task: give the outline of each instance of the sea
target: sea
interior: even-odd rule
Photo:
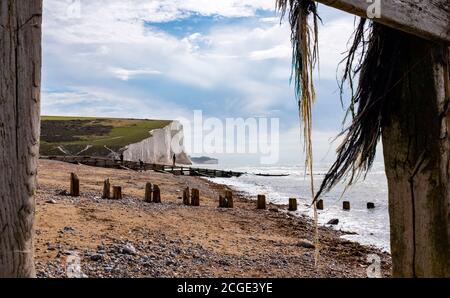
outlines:
[[[329,192],[323,195],[324,205],[324,210],[319,210],[319,224],[329,226],[335,229],[350,232],[342,237],[348,240],[358,242],[362,244],[374,246],[384,251],[390,252],[389,239],[389,225],[387,181],[385,175],[383,162],[376,162],[371,170],[364,179],[360,179],[349,187],[344,183],[339,184]],[[311,205],[310,176],[305,173],[304,166],[229,166],[221,164],[207,167],[243,172],[247,173],[240,177],[228,178],[207,178],[214,182],[227,185],[236,190],[244,192],[249,196],[256,199],[257,194],[265,194],[269,203],[287,204],[289,198],[298,198],[298,211],[294,213],[299,216],[304,215],[313,218],[313,209]],[[330,164],[320,164],[314,166],[313,174],[315,189],[317,190]],[[278,177],[264,177],[255,174],[287,174],[290,176]],[[342,207],[342,201],[350,201],[351,211],[344,211]],[[330,219],[339,219],[339,224],[334,226],[326,225]],[[375,204],[375,209],[367,209],[368,201]]]

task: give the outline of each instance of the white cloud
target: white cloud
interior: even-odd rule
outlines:
[[[120,68],[111,68],[110,71],[120,79],[126,81],[127,81],[131,78],[136,76],[147,75],[157,75],[161,74],[161,72],[156,70],[142,69],[138,69],[132,70]]]
[[[320,26],[319,33],[320,68],[321,79],[327,79],[334,80],[336,77],[336,72],[339,63],[344,57],[343,53],[345,53],[347,49],[347,45],[354,27],[353,22],[353,18],[348,16],[344,16],[328,22],[324,21],[324,25]]]
[[[257,10],[273,10],[275,6],[273,0],[126,0],[79,0],[75,1],[71,0],[45,0],[45,12],[53,18],[75,23],[80,19],[110,19],[121,20],[125,22],[140,20],[151,22],[165,22],[188,17],[194,14],[209,16],[215,15],[225,17],[247,17],[255,15]]]
[[[267,49],[263,50],[252,51],[249,56],[250,56],[250,59],[255,60],[275,59],[276,58],[287,58],[291,57],[292,48],[287,45],[279,45],[272,48]]]
[[[96,116],[113,117],[165,119],[175,119],[174,115],[190,115],[189,110],[164,101],[160,99],[150,98],[135,97],[129,94],[118,92],[112,93],[108,90],[101,87],[74,86],[74,91],[69,91],[63,92],[44,90],[42,94],[42,115],[49,115],[74,116]]]

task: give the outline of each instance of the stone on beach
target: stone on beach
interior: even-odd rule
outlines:
[[[122,253],[124,254],[133,255],[137,254],[136,248],[132,245],[128,243],[129,244],[124,245],[122,248]]]
[[[332,219],[328,221],[327,224],[331,225],[335,225],[339,224],[339,219]]]
[[[315,248],[315,247],[314,243],[306,239],[300,239],[298,243],[297,242],[297,246],[307,248]]]

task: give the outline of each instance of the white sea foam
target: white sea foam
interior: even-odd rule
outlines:
[[[382,163],[376,163],[365,179],[361,179],[350,187],[340,198],[345,188],[345,184],[338,185],[331,191],[323,196],[325,209],[319,212],[319,224],[325,224],[331,219],[335,218],[339,219],[339,224],[333,228],[356,233],[356,234],[342,236],[346,239],[368,245],[373,245],[389,252],[389,225],[387,184]],[[252,196],[259,194],[266,194],[269,201],[278,204],[287,204],[288,198],[295,197],[299,198],[299,210],[295,213],[312,216],[310,185],[309,178],[301,167],[289,166],[249,167],[227,167],[222,164],[221,168],[249,173],[238,178],[214,178],[209,180],[230,186],[237,190],[242,191]],[[315,166],[313,177],[316,191],[327,170],[327,165]],[[257,173],[272,174],[290,174],[286,177],[266,177],[253,175]],[[342,211],[342,204],[344,200],[351,202],[351,211]],[[367,209],[367,202],[373,202],[376,207],[370,210]]]

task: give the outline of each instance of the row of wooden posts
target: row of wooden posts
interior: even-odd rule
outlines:
[[[182,199],[184,205],[193,206],[200,206],[200,193],[198,189],[184,188]],[[161,192],[158,185],[152,185],[152,183],[147,183],[145,189],[144,201],[146,202],[161,203]],[[111,197],[111,187],[110,180],[106,179],[104,182],[102,198],[107,199],[119,200],[122,199],[122,186],[113,186],[112,188],[113,192]],[[219,208],[234,208],[233,196],[231,191],[226,191],[225,196],[219,195]],[[78,177],[75,173],[71,173],[70,182],[70,196],[80,196],[80,181]],[[258,195],[257,200],[257,209],[266,209],[267,207],[265,195]],[[288,211],[296,211],[298,208],[296,198],[289,198],[289,204]],[[316,205],[318,210],[324,210],[324,204],[323,200],[317,200]],[[343,201],[343,210],[350,210],[350,201]],[[370,209],[376,208],[373,202],[367,203],[367,208]]]
[[[323,200],[318,200],[316,204],[317,209],[319,210],[323,210],[324,208],[324,204]],[[350,210],[350,202],[348,201],[343,201],[343,210],[347,210],[346,211]],[[373,209],[375,208],[375,204],[372,202],[367,202],[367,209]]]
[[[184,189],[182,199],[184,205],[193,206],[200,206],[200,193],[198,189],[188,187]],[[111,188],[110,179],[104,180],[102,198],[105,199],[122,200],[122,186],[112,186],[112,197],[111,194]],[[144,201],[146,202],[161,203],[161,192],[158,185],[152,185],[152,183],[147,183],[145,188]],[[219,195],[219,208],[234,208],[234,203],[233,196],[231,191],[226,191],[225,196]],[[78,177],[75,173],[71,173],[70,178],[70,195],[76,197],[80,196],[80,181]],[[266,195],[258,195],[257,202],[257,209],[266,209]],[[297,211],[297,201],[294,197],[289,200],[289,211]]]

